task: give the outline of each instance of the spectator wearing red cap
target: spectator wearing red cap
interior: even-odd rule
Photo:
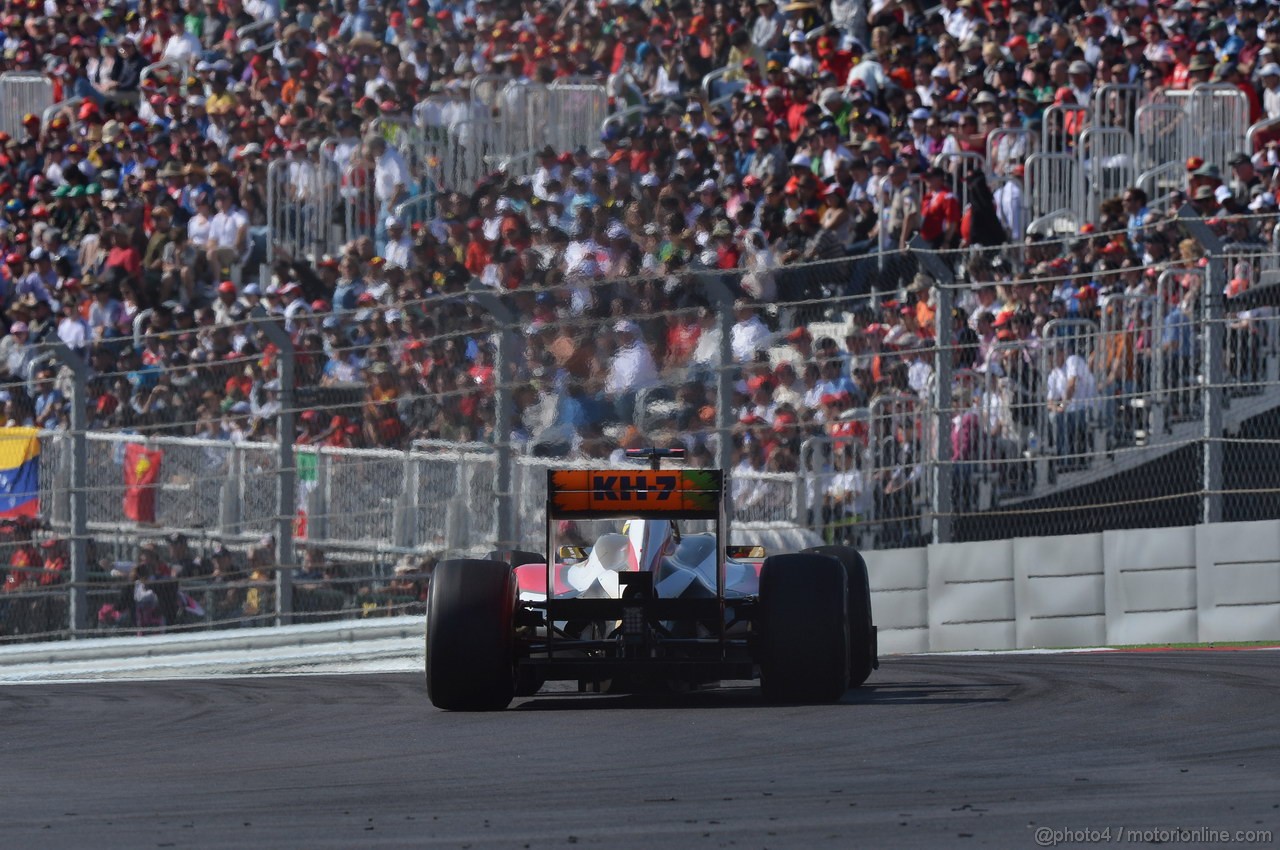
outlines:
[[[766,375],[754,375],[746,380],[749,400],[740,414],[740,418],[751,417],[765,422],[772,423],[777,412],[777,405],[773,398],[773,381]]]
[[[216,286],[216,298],[213,305],[215,322],[220,325],[229,325],[243,317],[244,309],[239,299],[238,289],[235,283],[229,280],[224,280]]]
[[[805,363],[811,360],[813,356],[812,337],[808,330],[803,326],[797,326],[786,334],[785,339],[794,353],[791,360],[798,368],[802,368]]]

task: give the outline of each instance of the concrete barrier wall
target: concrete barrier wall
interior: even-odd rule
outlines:
[[[924,548],[863,553],[867,560],[882,653],[904,652],[1066,647],[1157,643],[1280,640],[1280,521],[1268,521],[928,546]]]
[[[1198,640],[1196,527],[1103,532],[1103,560],[1105,580],[1106,643],[1114,645],[1193,642]]]
[[[1258,639],[1254,635],[1280,636],[1280,521],[1263,521],[1206,527],[1197,536],[1195,549],[1197,561],[1197,607],[1200,641],[1237,641]]]
[[[1103,540],[1101,534],[1014,539],[1013,544],[1013,585],[1017,628],[1015,645],[1023,647],[1097,646],[1106,643]]]
[[[1011,540],[991,543],[968,543],[931,546],[927,547],[929,637],[931,650],[982,649],[998,649],[1016,644],[1016,636],[1013,549]]]
[[[891,550],[875,554],[874,566],[868,557],[868,571],[872,597],[873,616],[878,629],[879,650],[883,654],[918,652],[927,651],[929,646],[928,597],[926,549]]]

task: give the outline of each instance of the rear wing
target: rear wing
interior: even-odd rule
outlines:
[[[721,470],[549,470],[547,485],[548,519],[644,518],[649,519],[719,519],[723,497],[723,476]]]

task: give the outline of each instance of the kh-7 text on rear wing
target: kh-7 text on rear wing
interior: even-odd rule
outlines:
[[[548,519],[612,518],[718,519],[723,495],[723,478],[720,470],[554,470],[548,471]]]
[[[757,544],[730,544],[725,547],[725,556],[732,560],[763,560],[767,554],[765,547]],[[563,562],[578,562],[586,560],[590,555],[591,547],[565,544],[558,547],[556,557]]]

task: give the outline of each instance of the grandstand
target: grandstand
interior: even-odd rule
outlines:
[[[19,637],[140,626],[121,592],[146,542],[183,534],[193,548],[189,573],[164,576],[174,555],[157,552],[155,569],[197,604],[181,613],[173,595],[162,628],[388,613],[421,603],[419,575],[434,558],[537,543],[546,465],[614,462],[628,445],[682,444],[695,462],[731,469],[733,517],[740,534],[884,547],[1278,515],[1273,490],[1257,471],[1270,463],[1280,373],[1276,175],[1280,98],[1280,11],[1245,1],[1223,9],[1225,28],[1162,3],[1039,11],[1022,1],[866,10],[852,3],[531,4],[353,0],[297,6],[267,0],[132,4],[31,2],[7,10],[0,78],[0,184],[6,440],[39,468],[38,499],[6,493],[28,518],[8,525],[3,633]]]

